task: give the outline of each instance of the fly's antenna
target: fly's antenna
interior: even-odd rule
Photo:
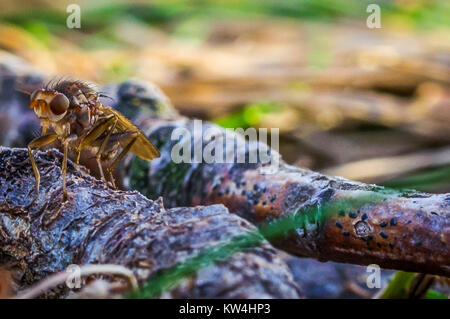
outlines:
[[[108,99],[114,102],[115,100],[115,99],[108,95],[104,92],[99,92],[99,97],[107,98]]]

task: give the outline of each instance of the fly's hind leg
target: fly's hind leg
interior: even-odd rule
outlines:
[[[38,150],[42,147],[51,143],[57,139],[57,134],[48,134],[36,138],[29,143],[28,146],[28,153],[30,162],[35,176],[36,182],[35,190],[36,192],[36,198],[38,198],[39,194],[40,174],[34,159],[33,150],[34,149]]]
[[[112,132],[113,132],[116,126],[118,120],[117,117],[113,117],[112,120],[112,125],[105,129],[108,130],[108,131],[106,136],[102,142],[97,153],[96,158],[96,159],[101,176],[102,180],[106,182],[106,179],[104,175],[103,170],[101,163],[101,157],[104,152],[107,145]],[[111,124],[111,121],[108,122]],[[114,186],[114,181],[113,184]]]
[[[130,141],[122,150],[119,154],[114,160],[110,166],[106,168],[106,170],[110,178],[110,180],[114,188],[116,188],[114,180],[113,172],[115,168],[118,164],[130,150],[136,141],[140,133],[136,132],[124,132],[126,133],[122,133],[120,137],[118,137],[118,141],[124,141],[128,140]]]

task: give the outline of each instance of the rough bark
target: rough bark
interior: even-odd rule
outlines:
[[[203,207],[164,209],[161,200],[151,201],[137,192],[114,191],[69,162],[68,184],[69,200],[62,203],[61,176],[61,154],[55,150],[37,153],[36,159],[42,176],[40,198],[33,202],[34,178],[25,149],[13,149],[0,147],[0,263],[13,272],[21,289],[53,273],[61,271],[71,264],[120,264],[132,270],[140,283],[159,271],[169,268],[194,256],[206,249],[244,235],[255,234],[255,228],[248,222],[228,212],[221,204]],[[196,271],[185,280],[184,284],[163,293],[165,297],[202,298],[298,298],[300,293],[279,253],[260,237],[261,241],[259,246],[248,248],[225,259],[219,260]],[[67,291],[57,290],[47,296],[64,296]]]

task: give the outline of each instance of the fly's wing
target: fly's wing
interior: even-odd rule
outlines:
[[[130,152],[145,160],[150,161],[155,158],[160,157],[160,154],[156,147],[151,143],[142,131],[138,128],[129,120],[124,116],[117,111],[109,107],[103,106],[102,111],[107,114],[114,114],[118,119],[116,130],[120,132],[137,132],[138,136],[136,141],[131,148]],[[121,147],[125,147],[127,143],[121,143]]]

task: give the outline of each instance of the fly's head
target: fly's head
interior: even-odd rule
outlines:
[[[63,119],[66,115],[68,111],[70,102],[66,95],[55,90],[39,89],[33,92],[30,96],[30,108],[32,108],[38,117],[41,121],[50,122],[57,122]]]

